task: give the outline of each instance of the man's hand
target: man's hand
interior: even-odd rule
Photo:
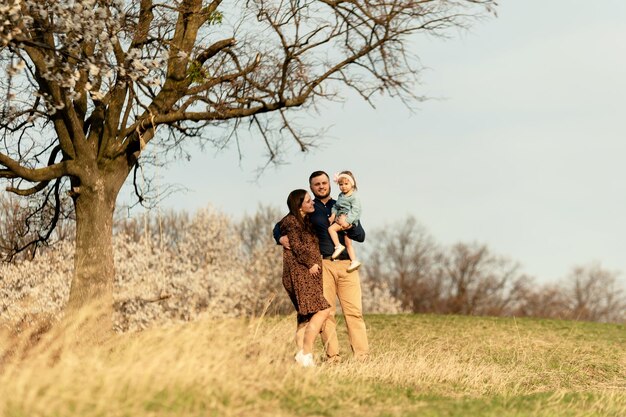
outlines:
[[[279,242],[284,248],[289,250],[291,249],[290,246],[289,239],[287,235],[286,235],[279,237]]]
[[[345,230],[351,227],[351,224],[347,223],[346,221],[346,217],[345,215],[341,215],[336,219],[336,223],[337,223],[341,226],[343,230]]]

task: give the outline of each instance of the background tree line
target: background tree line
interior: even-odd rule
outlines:
[[[203,316],[226,317],[242,316],[253,317],[269,314],[292,314],[293,308],[282,286],[282,268],[281,247],[275,244],[271,232],[274,224],[284,213],[272,207],[259,207],[255,213],[235,220],[209,206],[191,213],[153,210],[142,216],[128,217],[126,208],[118,208],[114,226],[113,246],[115,265],[115,278],[113,284],[113,327],[119,331],[137,330],[155,325],[194,320]],[[71,219],[65,219],[63,228],[67,233],[54,235],[49,245],[39,247],[36,252],[12,254],[13,241],[32,238],[19,233],[12,235],[5,233],[1,240],[5,262],[0,263],[0,321],[20,324],[32,322],[42,315],[61,318],[69,300],[75,250]],[[372,282],[365,286],[363,300],[368,312],[387,313],[401,312],[400,304],[384,284]],[[22,219],[20,206],[5,206],[19,209],[2,211],[5,226],[13,219]],[[22,229],[5,227],[5,231]]]
[[[390,226],[378,230],[370,235],[364,274],[368,280],[386,283],[404,310],[419,313],[432,313],[555,318],[594,321],[621,322],[626,321],[626,299],[623,282],[618,271],[609,270],[596,263],[575,266],[559,283],[540,283],[533,277],[526,275],[518,263],[506,257],[498,255],[485,245],[476,243],[457,243],[448,247],[439,245],[413,217],[409,217]]]
[[[277,208],[260,206],[255,213],[236,220],[209,208],[192,213],[154,210],[142,216],[128,217],[126,209],[118,209],[115,224],[116,287],[115,292],[116,327],[121,330],[144,328],[156,321],[189,320],[203,314],[234,315],[287,314],[293,310],[282,288],[281,248],[272,239],[271,229],[284,213]],[[494,253],[485,245],[474,243],[459,243],[449,246],[440,245],[414,217],[408,217],[389,226],[368,231],[367,244],[362,246],[364,263],[362,275],[365,310],[370,313],[391,313],[404,312],[553,318],[613,322],[626,322],[626,297],[618,272],[608,270],[595,263],[576,267],[559,283],[541,283],[524,273],[518,263]],[[5,261],[0,273],[2,303],[0,313],[19,320],[31,313],[60,312],[67,301],[71,277],[73,248],[72,219],[65,219],[57,230],[53,245],[41,249],[31,262],[32,251],[13,256],[12,248],[24,241],[33,240],[28,227],[23,226],[27,210],[14,200],[3,200],[0,209],[2,220],[0,243]]]

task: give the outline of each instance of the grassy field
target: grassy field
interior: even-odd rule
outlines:
[[[292,340],[295,317],[267,318],[248,320],[207,320],[132,334],[117,335],[96,347],[76,341],[67,330],[50,330],[34,348],[15,348],[16,344],[29,345],[3,334],[0,340],[0,348],[4,353],[0,366],[0,416],[20,417],[49,416],[69,417],[74,416],[343,416],[499,416],[626,416],[626,328],[622,325],[540,320],[418,315],[367,316],[372,354],[367,362],[351,361],[343,322],[339,327],[344,359],[340,364],[321,364],[314,369],[299,369],[292,360],[295,352]]]

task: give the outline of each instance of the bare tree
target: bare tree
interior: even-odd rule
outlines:
[[[44,204],[38,199],[27,201],[10,194],[0,196],[0,257],[2,261],[9,262],[31,258],[34,256],[36,247],[42,244],[47,244],[66,239],[73,233],[73,223],[66,216],[70,214],[65,203],[64,210],[58,211],[51,204]],[[49,227],[51,223],[56,223],[54,228]]]
[[[569,302],[569,312],[570,318],[578,320],[615,322],[620,322],[626,320],[626,298],[623,288],[619,286],[618,279],[619,273],[602,268],[599,264],[591,264],[586,266],[580,266],[573,268],[572,272],[566,277],[565,287],[565,294]]]
[[[446,304],[447,312],[458,314],[501,315],[505,313],[510,302],[511,288],[518,282],[527,278],[518,272],[519,265],[504,257],[493,255],[485,245],[459,243],[452,247],[443,262],[440,277],[445,288]]]
[[[312,141],[290,122],[291,109],[308,107],[320,101],[336,98],[343,87],[353,88],[367,101],[379,90],[411,101],[419,63],[406,48],[411,35],[422,33],[442,35],[450,28],[468,25],[476,17],[492,11],[494,0],[417,1],[413,0],[254,0],[223,2],[219,0],[78,0],[65,2],[52,0],[9,0],[0,7],[0,50],[1,70],[0,93],[5,99],[0,112],[0,124],[3,146],[0,156],[0,176],[9,180],[8,191],[28,197],[43,192],[47,201],[57,206],[64,191],[72,196],[76,219],[76,245],[75,266],[69,305],[77,307],[94,298],[110,300],[114,271],[111,235],[115,203],[119,191],[129,174],[138,169],[145,146],[157,141],[166,149],[174,149],[189,137],[219,144],[216,128],[228,128],[224,141],[234,138],[243,121],[258,129],[260,139],[266,143],[270,161],[277,157],[283,135],[290,135],[302,150],[306,150]]]
[[[10,195],[0,199],[0,250],[1,256],[4,261],[11,261],[20,248],[23,252],[25,257],[31,256],[33,252],[23,249],[28,246],[28,236],[30,231],[25,217],[29,214],[17,198]]]
[[[512,291],[513,302],[510,308],[510,315],[521,316],[579,320],[609,322],[626,322],[626,295],[623,287],[618,279],[620,273],[602,268],[599,264],[593,263],[588,265],[575,267],[561,282],[540,284],[531,279],[517,282]]]
[[[441,247],[413,217],[409,217],[404,221],[374,231],[374,244],[368,249],[368,261],[364,268],[368,279],[387,283],[393,296],[400,300],[403,308],[415,312],[493,315],[506,315],[514,297],[514,289],[521,286],[529,278],[519,273],[519,265],[504,257],[492,254],[485,245],[459,243],[449,248]]]
[[[417,312],[552,318],[612,322],[624,322],[626,318],[626,298],[625,289],[618,279],[620,273],[605,269],[597,264],[575,267],[563,282],[539,284],[534,278],[521,272],[519,264],[506,257],[492,253],[486,245],[458,243],[450,247],[441,247],[412,216],[404,220],[371,232],[370,245],[367,249],[367,262],[363,268],[368,281],[387,285],[393,296],[401,302],[402,309]]]
[[[543,284],[538,284],[533,278],[527,278],[516,282],[511,291],[511,297],[512,301],[508,308],[509,315],[519,317],[533,317],[563,319],[569,318],[569,307],[567,298],[562,287],[555,283]]]
[[[435,279],[434,270],[439,258],[439,250],[423,225],[419,224],[414,217],[409,217],[405,220],[397,222],[382,229],[374,232],[373,244],[368,250],[368,260],[364,268],[366,276],[372,280],[387,283],[393,296],[401,301],[402,308],[415,312],[430,312],[435,310],[441,295],[441,289],[439,281]]]

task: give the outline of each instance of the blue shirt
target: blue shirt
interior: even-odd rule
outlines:
[[[310,219],[314,228],[315,233],[319,241],[320,251],[323,257],[330,257],[334,250],[334,245],[328,232],[329,222],[328,218],[331,216],[332,208],[336,203],[335,199],[331,199],[325,204],[316,198],[314,200],[314,212],[310,214]],[[365,233],[360,221],[359,224],[347,230],[345,233],[351,239],[358,242],[364,242],[365,238]],[[279,224],[276,224],[272,231],[277,244],[281,236]],[[345,250],[337,259],[349,259],[348,255]],[[339,232],[339,240],[344,245],[344,232]]]

